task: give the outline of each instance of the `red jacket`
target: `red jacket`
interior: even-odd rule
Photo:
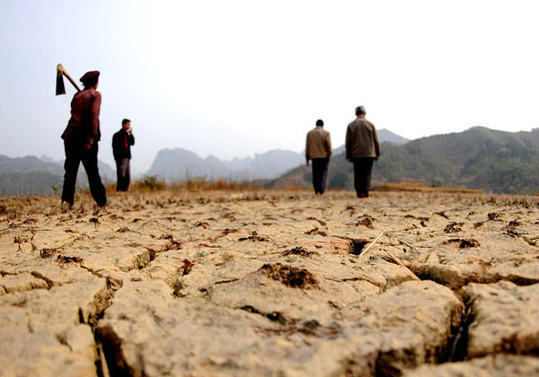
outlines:
[[[91,137],[96,141],[100,141],[100,128],[99,117],[101,102],[101,93],[97,91],[93,88],[89,88],[75,94],[71,103],[71,117],[66,128],[61,137],[67,142],[84,144],[88,142]]]

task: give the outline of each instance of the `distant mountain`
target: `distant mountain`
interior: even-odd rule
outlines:
[[[58,186],[60,193],[63,182],[64,169],[63,166],[63,161],[56,162],[49,157],[45,156],[38,158],[34,156],[28,156],[15,158],[11,158],[4,155],[0,155],[0,196],[48,195],[53,193],[52,186]],[[116,174],[114,169],[109,165],[101,161],[98,164],[101,177],[104,182],[111,182],[115,181]],[[81,163],[77,179],[77,186],[85,189],[88,185],[87,177]]]
[[[377,130],[377,134],[379,142],[388,142],[396,144],[404,144],[408,142],[410,140],[394,133],[386,129],[379,129],[381,130]]]
[[[303,163],[303,154],[291,151],[277,149],[243,159],[237,158],[230,160],[221,160],[212,155],[202,159],[193,152],[180,148],[175,149],[164,149],[159,151],[154,161],[146,174],[150,176],[155,176],[168,181],[183,180],[202,177],[209,180],[224,179],[233,181],[263,179],[275,178],[289,169]]]
[[[229,160],[221,160],[213,156],[202,158],[198,156],[193,152],[182,148],[160,150],[146,175],[151,176],[156,176],[167,181],[175,181],[203,177],[209,180],[222,179],[235,181],[269,179],[275,178],[289,170],[304,163],[304,151],[300,152],[278,149],[255,155],[254,157],[236,158]],[[400,144],[407,142],[408,140],[387,130],[383,129],[378,131],[379,140]],[[333,149],[333,154],[343,153],[344,146]]]
[[[181,180],[194,177],[214,177],[223,174],[226,176],[229,172],[225,165],[215,157],[210,156],[205,159],[200,158],[193,152],[180,148],[175,149],[166,149],[160,150],[150,168],[146,174],[150,176],[155,176],[168,181]]]
[[[228,168],[234,171],[243,171],[254,179],[264,179],[273,178],[302,163],[304,159],[304,153],[299,153],[292,151],[279,149],[275,149],[261,154],[255,154],[254,158],[250,157],[242,159],[236,159],[229,161],[224,161]]]
[[[42,155],[38,158],[41,160],[45,162],[53,163],[58,162],[56,161],[52,158],[46,155]]]
[[[15,172],[19,173],[38,172],[47,172],[53,174],[57,174],[62,171],[62,167],[58,163],[52,162],[46,162],[34,156],[28,156],[16,158],[11,158],[0,154],[0,174]]]
[[[483,127],[474,127],[466,131],[422,138],[401,145],[385,142],[381,145],[382,155],[379,161],[375,163],[373,173],[373,185],[391,182],[415,181],[424,183],[482,189],[487,192],[529,194],[539,192],[539,128],[528,132],[513,133],[493,130]],[[345,161],[344,154],[338,154],[330,161],[328,184],[330,188],[340,188],[353,189],[353,165]],[[311,179],[310,169],[300,167],[291,170],[280,177],[268,183],[268,187],[286,187],[290,185],[309,187]]]

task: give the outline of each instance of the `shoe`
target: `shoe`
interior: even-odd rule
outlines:
[[[64,201],[62,201],[61,206],[61,211],[63,212],[67,212],[72,210],[73,206],[72,204]]]

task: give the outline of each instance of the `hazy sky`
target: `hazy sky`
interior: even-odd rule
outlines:
[[[430,1],[312,1],[233,1],[64,1],[0,0],[0,130],[0,155],[17,156],[45,154],[63,160],[63,145],[60,137],[69,117],[69,106],[74,90],[66,80],[67,95],[55,97],[55,67],[60,62],[76,80],[88,70],[101,70],[100,87],[102,99],[100,158],[112,164],[111,139],[124,117],[131,118],[136,138],[132,168],[139,173],[148,169],[159,149],[183,147],[203,156],[213,154],[221,158],[243,157],[275,148],[303,150],[306,133],[318,118],[324,119],[335,147],[343,144],[346,126],[353,118],[354,106],[362,104],[378,129],[385,128],[409,138],[461,131],[477,124],[506,131],[530,130],[539,125],[539,22],[539,4],[535,1]]]

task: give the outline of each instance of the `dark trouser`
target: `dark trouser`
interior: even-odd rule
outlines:
[[[328,169],[329,158],[312,158],[312,180],[314,189],[316,194],[323,194],[326,188],[326,185]]]
[[[117,182],[116,191],[127,191],[130,183],[130,162],[129,158],[122,158],[120,159],[116,159],[117,175]]]
[[[354,172],[354,184],[357,195],[357,197],[368,197],[368,191],[370,187],[371,175],[374,158],[368,157],[364,158],[353,158]]]
[[[99,175],[97,154],[98,150],[97,141],[89,150],[85,150],[81,144],[76,144],[64,142],[66,158],[64,166],[65,171],[62,195],[62,200],[72,205],[74,201],[74,197],[77,174],[81,160],[86,171],[91,193],[98,206],[104,206],[106,203],[106,192]]]

